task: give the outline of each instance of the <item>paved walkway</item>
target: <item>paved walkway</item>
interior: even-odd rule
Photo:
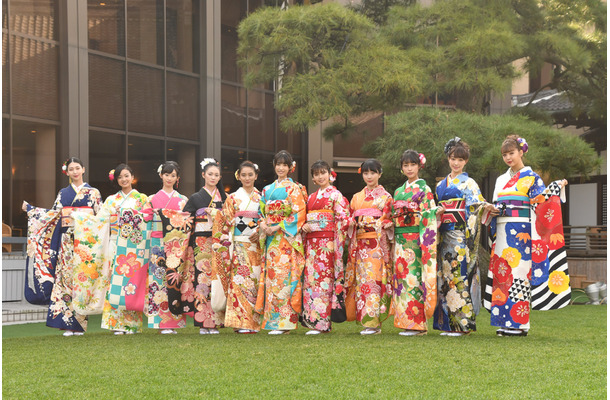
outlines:
[[[33,305],[24,301],[18,302],[2,302],[2,324],[5,325],[19,324],[40,322],[44,322],[46,321],[48,306],[40,305]]]

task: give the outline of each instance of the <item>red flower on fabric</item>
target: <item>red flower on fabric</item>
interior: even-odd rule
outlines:
[[[290,322],[293,323],[297,323],[298,319],[298,317],[295,313],[292,313],[291,317],[290,315]]]
[[[492,256],[491,266],[492,272],[494,275],[494,281],[501,283],[512,282],[512,270],[510,266],[506,260],[496,255]]]
[[[431,257],[431,255],[429,251],[428,252],[428,247],[423,247],[422,252],[422,264],[425,265],[427,264]]]
[[[118,274],[124,275],[130,277],[137,270],[141,268],[141,263],[138,261],[135,253],[129,253],[126,255],[119,255],[116,260],[118,265],[116,269]]]
[[[360,289],[360,291],[363,295],[367,295],[371,293],[371,289],[369,285],[370,284],[363,284]]]
[[[425,322],[424,305],[415,300],[409,302],[407,306],[406,311],[407,316],[417,324],[421,324],[421,323]]]
[[[507,300],[508,296],[508,293],[501,287],[497,287],[493,290],[492,295],[492,306],[500,306],[505,304]]]
[[[518,301],[511,309],[510,314],[512,319],[517,323],[522,324],[526,324],[529,320],[530,307],[529,302],[523,301]]]
[[[409,268],[407,266],[407,262],[405,258],[401,257],[397,257],[396,260],[395,268],[396,272],[396,277],[399,279],[405,279],[409,272]]]
[[[533,262],[538,263],[544,262],[547,257],[549,248],[546,242],[542,240],[533,240],[531,247],[531,256]]]
[[[546,201],[538,205],[536,212],[536,228],[542,239],[548,243],[551,250],[558,249],[564,245],[563,227],[562,222],[560,200],[556,195]]]
[[[519,179],[520,173],[520,172],[516,174],[507,182],[508,183],[504,186],[504,190],[505,189],[509,188],[515,185]]]

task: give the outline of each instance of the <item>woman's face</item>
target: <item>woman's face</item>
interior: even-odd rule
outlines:
[[[252,187],[257,178],[257,176],[256,172],[253,168],[245,166],[246,167],[242,167],[238,175],[243,187],[248,188]]]
[[[401,167],[403,174],[407,177],[409,181],[411,181],[418,178],[418,175],[420,167],[419,163],[407,162],[403,162]]]
[[[502,153],[503,161],[510,167],[518,166],[522,164],[523,151],[516,148],[514,148],[509,150]]]
[[[282,163],[277,163],[274,168],[275,172],[279,179],[283,179],[287,177],[288,173],[289,173],[290,167],[288,164]]]
[[[216,166],[209,166],[202,174],[202,175],[205,181],[205,185],[210,187],[215,186],[219,182],[220,178],[220,171],[218,167]]]
[[[174,187],[178,179],[178,176],[176,170],[171,171],[173,172],[160,174],[160,176],[163,182],[164,187]]]
[[[378,182],[381,175],[381,173],[369,170],[368,171],[364,171],[362,174],[363,179],[367,185],[372,187],[378,185]]]
[[[73,182],[78,182],[82,181],[82,178],[85,171],[85,168],[80,165],[79,163],[75,162],[71,162],[71,163],[67,165],[67,175],[71,178]]]
[[[468,161],[462,158],[451,156],[449,156],[448,159],[449,165],[451,169],[454,174],[458,174],[462,173],[464,168]]]
[[[125,169],[123,169],[120,174],[117,178],[117,182],[122,189],[129,189],[130,191],[132,184],[133,180],[133,176],[129,170]]]
[[[318,170],[314,171],[312,178],[314,183],[319,186],[321,187],[325,187],[329,185],[330,183],[329,178],[330,180],[330,175],[329,171],[325,169],[320,169],[322,170]]]

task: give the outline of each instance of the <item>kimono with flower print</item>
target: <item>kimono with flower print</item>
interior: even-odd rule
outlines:
[[[215,255],[214,266],[218,276],[226,275],[226,279],[220,279],[225,287],[227,302],[225,316],[225,326],[241,329],[260,330],[261,315],[254,311],[258,290],[258,286],[261,270],[261,252],[258,237],[258,229],[260,198],[260,193],[255,187],[250,195],[241,187],[235,192],[229,195],[224,204],[222,212],[218,213],[213,230]]]
[[[393,213],[395,241],[394,252],[393,296],[394,322],[395,326],[402,329],[420,331],[427,331],[427,319],[432,317],[436,303],[437,296],[436,267],[437,235],[436,208],[432,192],[423,179],[417,179],[411,183],[407,182],[397,189],[394,194]]]
[[[330,185],[326,188],[320,189],[309,196],[307,207],[307,222],[311,229],[305,236],[305,255],[306,259],[303,286],[303,305],[302,324],[308,328],[328,332],[331,328],[331,309],[340,307],[339,299],[344,299],[344,274],[343,251],[349,220],[349,202],[334,186]]]
[[[382,227],[391,221],[392,196],[380,185],[371,190],[366,188],[355,194],[350,203],[350,217],[353,221],[348,230],[348,235],[350,239],[349,252],[345,273],[346,304],[348,316],[354,313],[350,310],[351,304],[355,304],[355,318],[358,323],[369,328],[380,328],[382,323],[389,315],[392,296],[391,278],[392,274],[390,241],[394,235],[392,227],[386,229]]]
[[[531,308],[545,310],[563,307],[569,303],[570,295],[569,278],[565,253],[560,203],[564,198],[564,191],[557,181],[546,187],[540,177],[529,167],[525,167],[512,176],[509,170],[497,179],[494,192],[494,200],[501,213],[491,221],[490,230],[493,243],[484,302],[485,307],[491,311],[491,326],[514,328],[527,330],[530,326],[529,317]]]
[[[101,203],[101,196],[98,190],[84,183],[79,189],[72,184],[65,188],[61,189],[53,206],[54,210],[60,210],[61,216],[56,228],[61,234],[55,274],[55,280],[51,294],[46,326],[67,330],[83,332],[87,327],[87,320],[86,316],[77,312],[72,306],[73,290],[74,246],[74,224],[70,213],[75,210],[80,210],[95,213],[99,210]]]
[[[185,255],[185,261],[181,266],[182,280],[180,288],[181,298],[179,302],[174,298],[170,298],[174,305],[179,304],[184,314],[193,316],[195,326],[202,328],[215,328],[223,326],[225,313],[213,311],[211,303],[211,291],[212,281],[216,279],[212,265],[213,255],[213,245],[212,230],[216,214],[222,209],[226,196],[225,192],[217,189],[213,193],[209,193],[205,187],[198,192],[192,195],[185,206],[184,211],[189,212],[194,219],[194,228],[190,238],[190,243]]]
[[[170,193],[160,190],[150,198],[151,207],[157,211],[153,221],[153,228],[150,245],[151,249],[148,276],[148,291],[144,309],[148,319],[148,327],[156,329],[172,329],[186,327],[186,316],[180,314],[176,315],[171,313],[169,309],[167,290],[167,261],[163,227],[164,223],[162,216],[165,210],[181,211],[189,199],[176,191]],[[188,222],[178,217],[182,214],[172,213],[167,223],[173,226],[177,218],[180,219],[179,227]],[[185,250],[188,239],[188,235],[181,235]],[[168,240],[170,244],[166,247],[173,250],[175,246],[169,235]],[[184,213],[184,216],[190,217],[189,213]]]
[[[263,314],[262,329],[271,330],[293,330],[297,328],[298,316],[302,309],[302,274],[305,262],[303,245],[300,230],[306,219],[306,204],[303,195],[304,189],[288,177],[280,182],[276,181],[263,189],[261,196],[259,213],[269,227],[279,226],[279,230],[272,236],[268,236],[259,233],[263,255],[264,264],[260,280],[255,311]]]
[[[74,221],[74,262],[73,285],[73,308],[78,312],[85,315],[102,314],[104,302],[110,282],[112,260],[109,256],[110,240],[110,214],[107,209],[103,209],[95,215],[77,211],[72,214]]]
[[[119,225],[120,217],[127,209],[136,212],[129,215],[137,215],[137,212],[149,208],[148,197],[134,189],[130,193],[126,195],[121,191],[114,195],[109,196],[104,203],[104,207],[111,213],[111,228],[109,256],[113,259],[113,276],[126,272],[127,268],[135,262],[134,258],[123,254],[117,254],[119,235],[122,229],[125,234],[130,234],[129,229]],[[142,312],[133,310],[119,309],[112,306],[108,299],[110,295],[110,290],[108,290],[102,313],[102,328],[117,331],[140,332],[142,327]],[[139,241],[139,238],[133,238]]]
[[[476,182],[464,172],[454,178],[448,176],[437,184],[436,191],[438,204],[443,206],[447,211],[441,216],[441,224],[439,228],[438,263],[438,301],[434,314],[434,329],[445,331],[464,332],[477,330],[475,319],[480,307],[480,281],[478,265],[478,251],[480,240],[480,231],[479,226],[485,201]]]
[[[25,284],[24,295],[27,301],[32,304],[45,305],[49,304],[55,278],[55,270],[60,243],[61,235],[60,230],[56,228],[61,216],[59,210],[49,210],[32,206],[28,206],[28,227],[27,250]]]

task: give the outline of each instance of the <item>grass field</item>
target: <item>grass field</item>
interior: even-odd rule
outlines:
[[[2,372],[2,394],[5,399],[46,398],[78,399],[143,398],[245,398],[336,399],[372,398],[379,399],[467,399],[476,398],[499,399],[606,399],[607,351],[607,306],[570,306],[564,309],[550,312],[532,312],[532,329],[528,337],[496,337],[494,328],[489,325],[489,314],[483,310],[477,321],[478,331],[469,337],[441,337],[435,330],[423,337],[400,337],[391,320],[385,322],[382,335],[362,337],[355,323],[336,324],[332,333],[313,337],[304,335],[305,329],[277,337],[264,334],[240,336],[225,328],[220,335],[200,336],[194,326],[184,329],[177,335],[161,335],[150,329],[139,335],[114,336],[99,328],[99,315],[91,319],[89,332],[83,337],[62,337],[58,331],[36,324],[3,327]]]

